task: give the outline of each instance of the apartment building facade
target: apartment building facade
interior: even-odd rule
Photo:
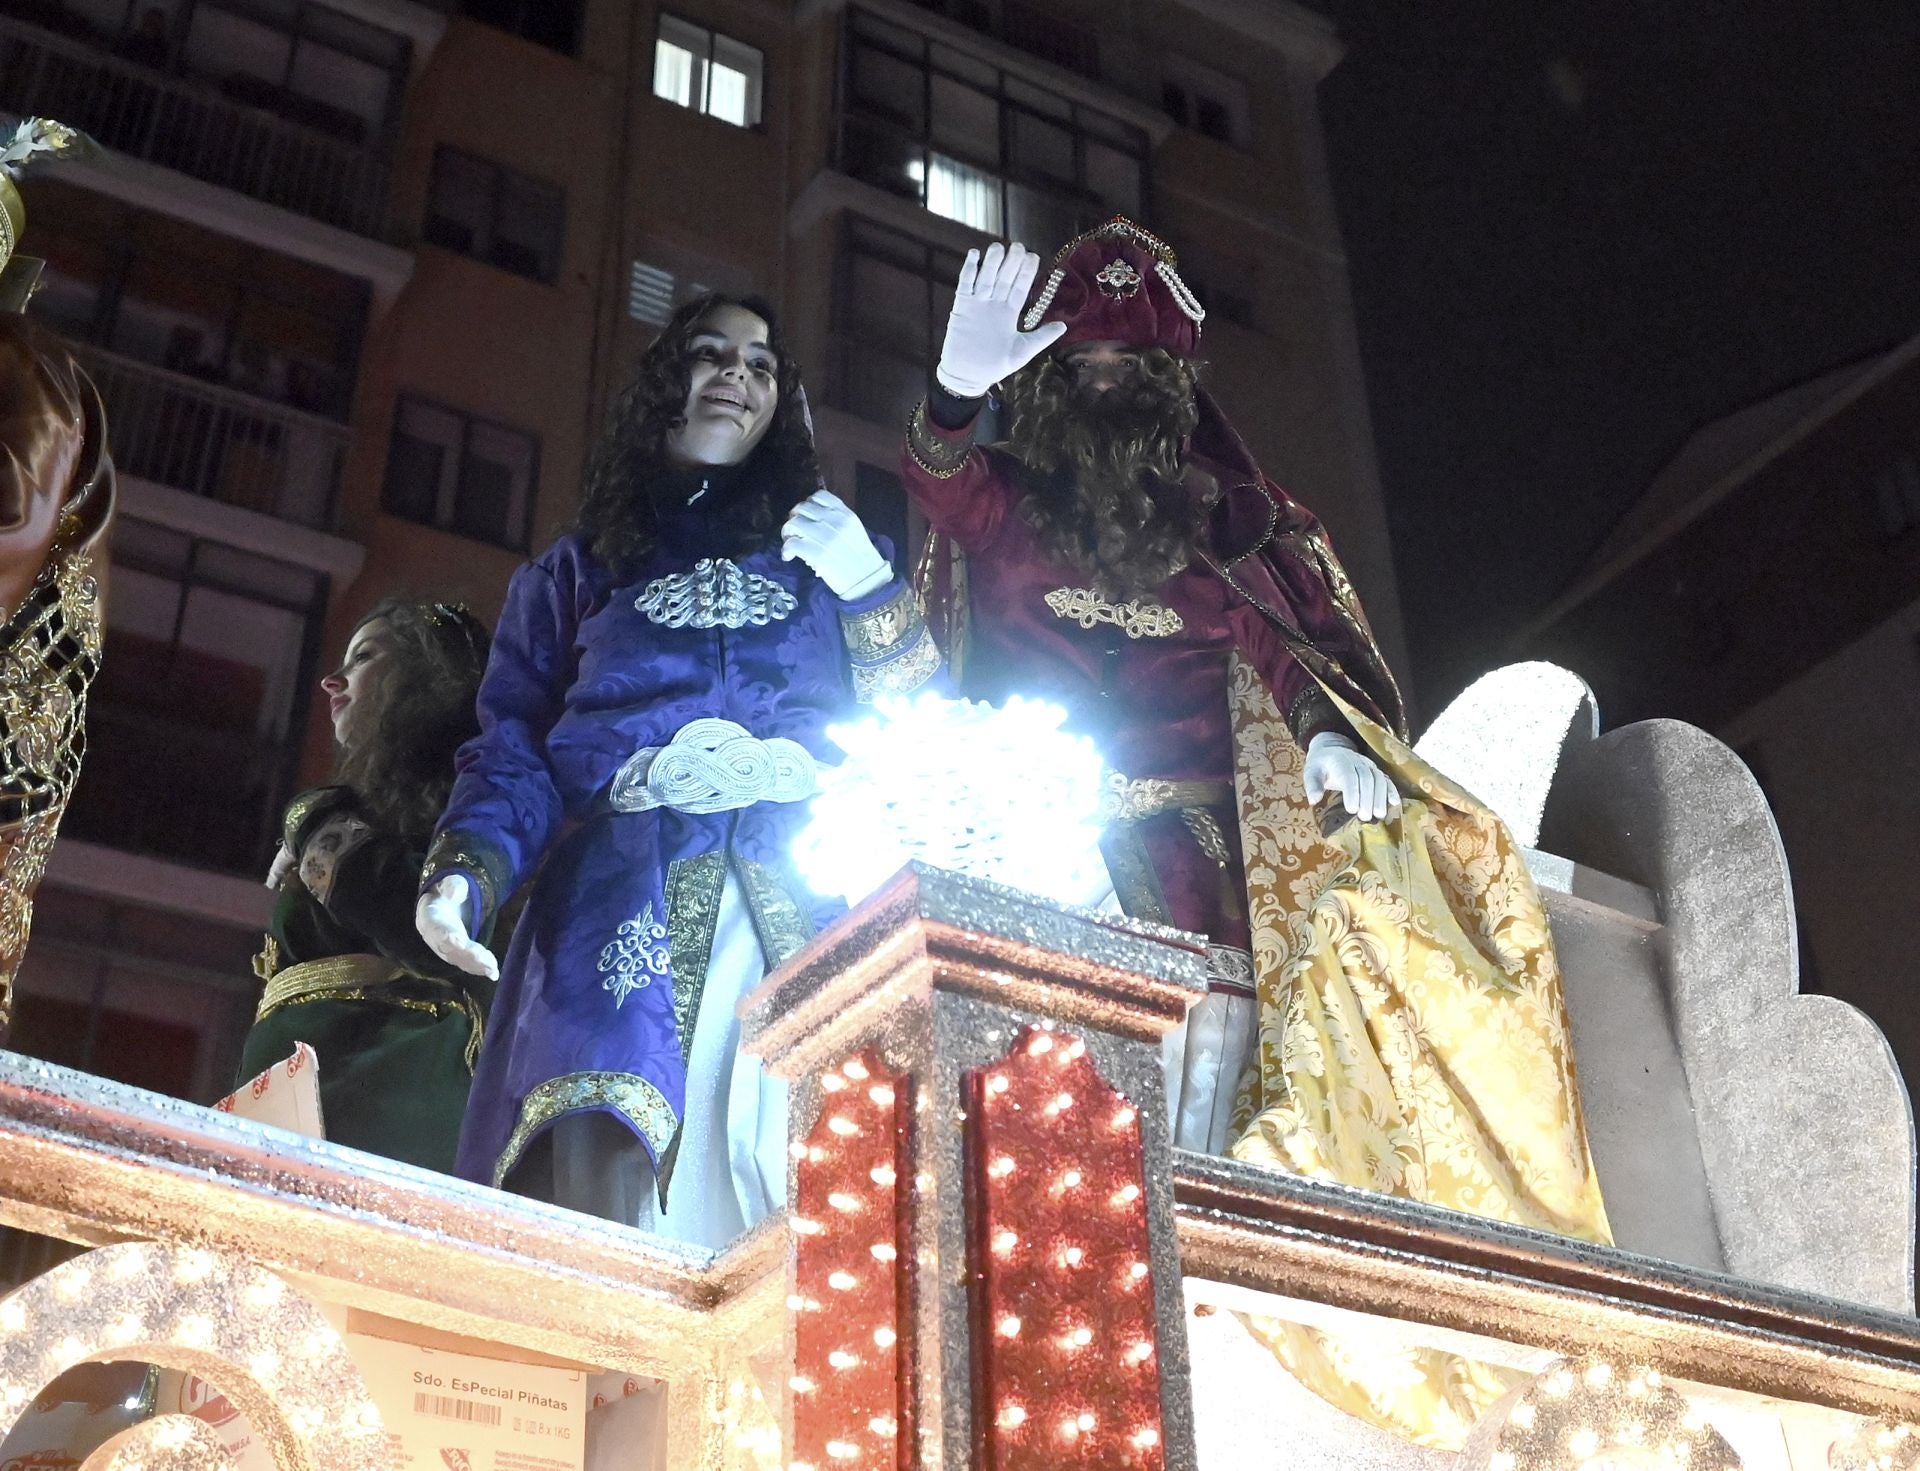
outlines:
[[[1138,216],[1171,239],[1210,313],[1204,346],[1211,383],[1270,470],[1327,520],[1391,652],[1400,649],[1397,598],[1314,93],[1340,48],[1323,19],[1281,0],[353,0],[0,0],[0,112],[52,114],[92,132],[104,152],[30,185],[28,249],[50,261],[35,313],[74,344],[105,391],[123,490],[105,672],[93,705],[94,746],[40,908],[13,1044],[25,1051],[201,1101],[226,1090],[257,992],[248,966],[267,907],[263,875],[284,799],[327,768],[327,731],[311,692],[359,612],[390,591],[462,600],[491,617],[515,565],[570,523],[582,472],[610,395],[675,303],[703,287],[754,288],[779,302],[805,368],[829,481],[905,549],[917,534],[894,473],[902,422],[925,384],[963,251],[1008,233],[1044,250],[1116,211]]]

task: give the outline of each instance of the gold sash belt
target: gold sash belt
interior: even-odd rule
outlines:
[[[472,1027],[464,1058],[471,1073],[483,1038],[484,1019],[474,999],[462,988],[436,978],[420,977],[380,955],[357,953],[300,963],[276,971],[268,980],[256,1013],[256,1024],[284,1007],[318,1001],[365,1001],[443,1016],[454,1009],[466,1013]],[[443,988],[449,993],[444,999],[392,994],[389,987],[405,980]]]
[[[1108,773],[1099,811],[1104,822],[1134,823],[1169,812],[1231,804],[1234,799],[1234,787],[1228,782],[1201,780],[1129,779],[1117,773]]]

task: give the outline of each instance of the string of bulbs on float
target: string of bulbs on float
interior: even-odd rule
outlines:
[[[986,1325],[982,1357],[989,1460],[996,1471],[1083,1466],[1157,1468],[1164,1464],[1155,1305],[1137,1109],[1096,1070],[1084,1041],[1045,1024],[1023,1030],[1001,1062],[971,1074],[970,1138],[983,1254],[974,1265],[980,1324]]]
[[[4,1439],[31,1400],[59,1375],[84,1360],[110,1357],[143,1359],[192,1371],[216,1382],[265,1435],[275,1413],[321,1471],[375,1471],[386,1464],[386,1439],[380,1414],[338,1333],[312,1303],[273,1274],[246,1261],[200,1248],[128,1242],[82,1254],[25,1284],[0,1301],[0,1439]]]
[[[902,1257],[904,1204],[899,1181],[911,1172],[905,1145],[905,1081],[866,1050],[820,1076],[821,1113],[805,1140],[794,1143],[795,1181],[789,1225],[795,1236],[793,1290],[787,1305],[796,1316],[793,1391],[794,1458],[788,1471],[866,1471],[899,1466],[911,1437],[908,1388],[900,1340],[908,1303]]]
[[[1557,1363],[1537,1376],[1500,1422],[1494,1447],[1485,1460],[1486,1471],[1579,1471],[1623,1464],[1665,1466],[1677,1471],[1740,1471],[1740,1458],[1695,1404],[1668,1383],[1657,1370],[1596,1354]]]

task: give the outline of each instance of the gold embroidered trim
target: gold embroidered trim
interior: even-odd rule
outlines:
[[[380,988],[355,987],[317,991],[284,1003],[285,1008],[321,1002],[364,1002],[429,1015],[437,1021],[458,1012],[466,1016],[470,1024],[469,1037],[463,1051],[463,1063],[470,1076],[474,1072],[484,1036],[484,1020],[475,1001],[466,992],[457,992],[442,1000],[390,995]]]
[[[877,663],[897,656],[925,625],[918,601],[911,587],[903,583],[891,597],[877,607],[858,613],[841,612],[840,617],[848,653],[856,662]]]
[[[1204,854],[1220,868],[1228,868],[1231,859],[1225,834],[1218,820],[1210,810],[1204,807],[1188,807],[1181,810],[1182,819]]]
[[[1168,925],[1172,923],[1171,911],[1139,829],[1130,824],[1115,824],[1106,828],[1100,839],[1100,848],[1122,912],[1132,918]]]
[[[378,986],[407,975],[406,971],[383,957],[370,954],[354,953],[301,963],[277,969],[267,984],[256,1012],[256,1021],[262,1020],[281,1007],[309,998],[322,991]]]
[[[973,448],[975,425],[969,425],[956,440],[944,438],[937,432],[930,419],[927,402],[923,399],[915,408],[909,418],[906,441],[909,452],[916,465],[929,476],[942,480],[953,478],[960,472]]]
[[[1153,601],[1134,600],[1115,604],[1090,589],[1062,587],[1046,594],[1044,601],[1057,617],[1076,622],[1086,630],[1103,623],[1115,625],[1130,639],[1170,637],[1184,631],[1184,622],[1176,611]]]
[[[1310,682],[1301,689],[1289,704],[1284,716],[1285,721],[1297,744],[1304,746],[1314,731],[1330,728],[1343,728],[1345,723],[1332,701],[1318,684]]]
[[[299,832],[317,811],[325,807],[342,803],[346,800],[346,795],[340,786],[326,786],[309,790],[298,795],[289,803],[284,813],[281,836],[283,845],[290,851],[297,851]]]
[[[479,887],[479,898],[482,924],[495,914],[499,888],[505,878],[501,858],[491,848],[457,832],[447,831],[436,838],[423,865],[421,881],[423,888],[446,870],[459,868],[473,876]]]
[[[673,1008],[683,1062],[689,1061],[699,1002],[707,980],[720,901],[725,882],[727,858],[724,849],[669,862],[665,887]]]
[[[756,861],[742,859],[739,863],[739,873],[769,969],[775,968],[800,949],[816,933],[813,924],[772,868]]]
[[[88,693],[99,668],[102,634],[98,586],[86,554],[57,549],[18,608],[0,629],[0,1034],[9,1023],[14,979],[30,934],[34,894],[44,874],[62,817],[86,753],[84,719]]]
[[[852,664],[854,696],[861,703],[870,703],[880,695],[912,693],[926,683],[940,668],[941,654],[929,630],[922,623],[913,642],[886,662],[873,665]]]
[[[1136,823],[1167,812],[1229,804],[1234,800],[1234,788],[1227,782],[1199,780],[1129,779],[1118,773],[1110,772],[1104,777],[1099,813],[1102,823]]]
[[[518,1120],[492,1172],[492,1184],[499,1189],[536,1134],[564,1114],[608,1107],[622,1115],[647,1143],[657,1162],[664,1156],[680,1124],[671,1104],[657,1086],[638,1074],[599,1071],[568,1074],[547,1081],[530,1090],[521,1104]]]

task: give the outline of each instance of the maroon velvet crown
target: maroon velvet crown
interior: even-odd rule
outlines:
[[[1036,280],[1035,292],[1021,325],[1028,331],[1045,322],[1064,321],[1069,325],[1058,346],[1090,341],[1118,341],[1137,348],[1159,347],[1186,357],[1197,349],[1204,312],[1177,273],[1175,253],[1162,241],[1126,218],[1118,216],[1063,246],[1047,272]]]

